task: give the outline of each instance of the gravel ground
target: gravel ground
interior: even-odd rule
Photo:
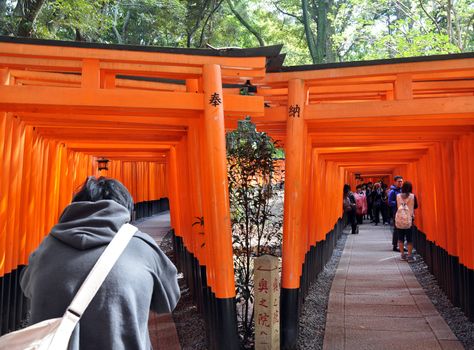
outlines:
[[[172,315],[175,323],[182,350],[203,350],[208,348],[206,336],[205,322],[203,318],[202,318],[193,302],[189,289],[187,287],[182,274],[178,274],[178,280],[181,291],[181,297]],[[160,247],[171,260],[174,261],[172,235],[170,231],[163,239],[160,245]]]
[[[299,322],[299,329],[298,348],[306,350],[317,350],[323,348],[324,335],[326,322],[326,317],[329,295],[338,264],[343,251],[347,237],[349,231],[345,230],[343,234],[337,243],[330,260],[326,265],[324,269],[319,275],[316,281],[310,288],[307,296],[304,302],[302,311]]]
[[[465,349],[474,350],[474,323],[469,321],[460,308],[453,306],[445,294],[438,285],[435,277],[430,273],[428,268],[420,255],[416,254],[416,262],[410,264],[411,267],[417,279],[423,288],[425,292],[458,339],[463,343]]]
[[[184,279],[180,278],[179,282],[181,289],[181,297],[179,302],[173,313],[173,317],[177,330],[182,350],[201,350],[208,349],[206,336],[205,321],[200,315],[196,307],[193,303],[192,297],[187,287],[185,286]]]

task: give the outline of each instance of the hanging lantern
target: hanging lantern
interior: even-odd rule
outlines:
[[[103,158],[101,158],[97,160],[98,164],[98,170],[100,171],[104,170],[108,170],[108,164],[109,160],[105,158],[101,157]]]
[[[247,80],[246,82],[240,90],[240,95],[254,95],[256,92],[257,94],[257,87],[251,84],[250,80]]]

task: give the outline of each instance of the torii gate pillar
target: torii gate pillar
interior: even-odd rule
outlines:
[[[212,251],[210,259],[214,259],[215,285],[213,289],[216,298],[217,326],[217,349],[239,349],[239,344],[237,332],[235,301],[235,291],[230,213],[227,173],[224,115],[221,73],[221,66],[214,64],[207,64],[203,66],[204,118],[204,130],[205,138],[204,155],[207,162],[206,167],[207,177],[202,179],[207,183],[209,206],[210,218],[204,218],[206,226],[210,227],[212,243],[211,247]]]

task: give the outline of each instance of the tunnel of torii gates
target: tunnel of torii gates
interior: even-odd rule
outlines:
[[[398,173],[412,182],[420,203],[416,216],[417,233],[415,244],[448,296],[473,320],[474,316],[474,239],[473,235],[474,169],[474,53],[350,63],[285,67],[279,46],[250,49],[187,49],[123,46],[0,37],[0,178],[1,200],[0,222],[1,330],[3,334],[18,327],[26,312],[26,305],[18,284],[19,275],[29,256],[55,223],[74,192],[87,176],[99,174],[96,160],[102,156],[110,159],[107,175],[118,179],[128,187],[143,215],[156,212],[157,201],[168,197],[178,266],[184,273],[195,300],[206,321],[210,348],[238,348],[232,242],[226,166],[225,131],[235,129],[238,120],[249,115],[259,131],[264,131],[284,145],[286,160],[280,318],[282,348],[294,348],[296,344],[299,309],[308,287],[328,259],[343,228],[342,191],[344,182],[356,185],[356,173],[365,181],[383,178],[388,182]],[[248,80],[258,89],[254,95],[240,95],[240,89]],[[192,224],[200,217],[204,218],[204,228]]]

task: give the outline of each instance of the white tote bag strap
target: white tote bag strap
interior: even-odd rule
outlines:
[[[70,337],[75,327],[79,321],[82,315],[94,297],[109,273],[135,233],[138,229],[132,225],[128,224],[124,224],[108,245],[97,261],[89,274],[86,278],[64,315],[48,349],[63,349],[67,346]]]

